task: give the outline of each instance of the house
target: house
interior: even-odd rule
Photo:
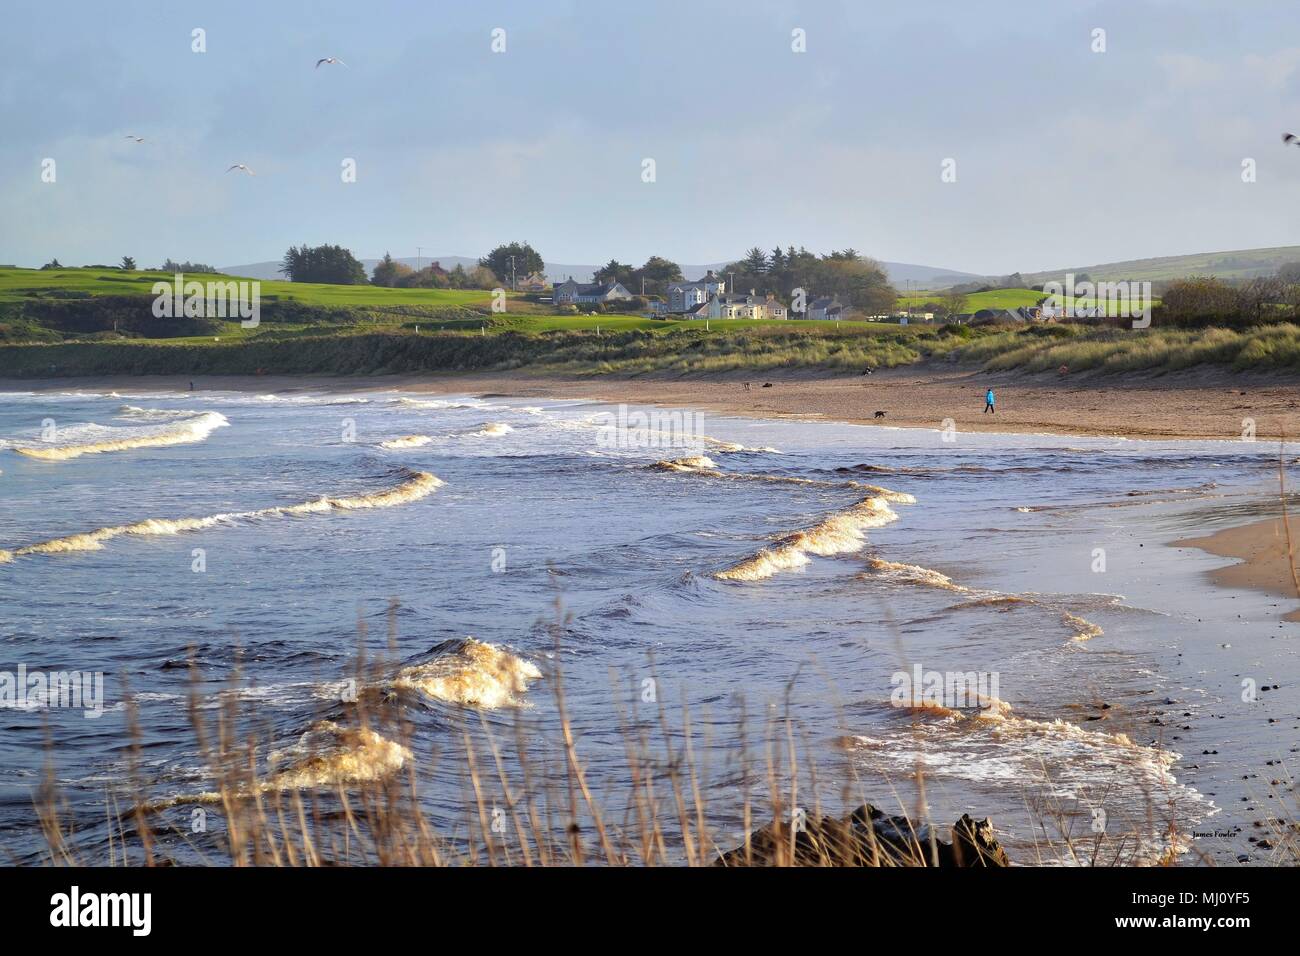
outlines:
[[[728,295],[716,296],[711,302],[717,310],[718,314],[711,317],[721,317],[757,320],[764,319],[787,319],[788,313],[785,306],[778,302],[771,293],[761,298],[752,289],[748,295]]]
[[[685,313],[702,303],[707,303],[714,295],[722,295],[726,293],[726,282],[710,269],[703,278],[697,281],[672,283],[668,287],[668,313]]]
[[[620,283],[578,283],[570,276],[565,282],[554,286],[553,298],[556,305],[604,304],[610,301],[631,299],[633,295]]]
[[[836,297],[820,297],[815,299],[809,304],[807,318],[813,320],[838,320],[847,318],[847,308],[840,303]]]
[[[771,294],[761,297],[752,291],[747,294],[720,294],[711,296],[708,300],[693,305],[679,315],[685,318],[734,319],[787,319],[788,309]]]
[[[534,272],[529,275],[525,278],[517,279],[516,284],[517,290],[532,293],[539,293],[544,291],[547,287],[546,276],[542,274]]]

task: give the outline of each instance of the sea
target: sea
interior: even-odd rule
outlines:
[[[142,790],[171,854],[193,860],[222,840],[212,769],[194,726],[235,706],[270,787],[335,792],[398,772],[415,776],[423,815],[454,844],[483,819],[457,754],[467,738],[510,741],[501,775],[516,775],[514,747],[537,747],[536,769],[564,789],[564,727],[608,826],[625,825],[645,786],[629,768],[629,737],[639,742],[664,780],[689,766],[689,791],[707,810],[707,840],[725,851],[770,817],[774,787],[783,813],[841,815],[861,803],[946,825],[965,813],[992,820],[1013,861],[1030,865],[1268,863],[1270,827],[1296,816],[1288,773],[1300,740],[1296,626],[1281,619],[1296,601],[1210,585],[1206,573],[1229,562],[1174,542],[1276,513],[1293,451],[1265,441],[1159,441],[728,417],[689,409],[382,390],[189,391],[62,389],[0,392],[0,848],[12,863],[40,863],[53,857],[36,808],[54,793],[79,860],[107,863],[133,822],[114,821]],[[359,684],[404,700],[405,740],[352,726]],[[681,818],[668,781],[661,790],[668,863],[677,859]],[[200,804],[217,818],[198,834],[189,825]],[[557,833],[572,794],[555,800]]]

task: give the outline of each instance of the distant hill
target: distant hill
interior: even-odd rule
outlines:
[[[892,283],[900,288],[909,281],[915,286],[935,289],[982,279],[979,275],[923,265],[882,261]],[[269,261],[222,267],[221,271],[226,274],[264,280],[282,279],[278,262]],[[580,282],[590,282],[600,266],[592,264],[548,263],[545,267],[545,274],[551,279],[563,280],[571,276]],[[434,256],[423,257],[419,263],[426,266],[432,261],[438,261],[446,270],[462,264],[467,269],[478,263],[476,258],[460,256]],[[728,262],[716,262],[703,264],[681,264],[683,275],[688,279],[699,279],[709,270],[721,270]],[[372,272],[379,259],[361,259],[368,273]],[[395,260],[413,268],[418,265],[414,256]]]
[[[1187,277],[1193,275],[1211,275],[1224,279],[1245,279],[1274,274],[1282,264],[1300,261],[1300,246],[1290,246],[1201,253],[1192,255],[1159,257],[1108,263],[1035,273],[1022,273],[1025,280],[1032,284],[1061,279],[1068,272],[1080,276],[1086,273],[1094,281],[1148,280],[1153,282]]]

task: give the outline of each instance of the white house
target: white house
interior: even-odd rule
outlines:
[[[753,290],[747,294],[725,294],[712,297],[708,302],[710,318],[752,319],[785,319],[789,316],[786,307],[775,299],[772,293],[760,298]]]
[[[668,311],[674,313],[684,313],[701,304],[708,302],[713,296],[726,294],[726,282],[710,269],[701,280],[690,282],[681,282],[670,284],[668,288]]]
[[[620,283],[578,283],[570,276],[566,281],[555,286],[553,292],[553,300],[556,305],[577,304],[601,304],[615,300],[627,300],[632,298],[631,293]]]

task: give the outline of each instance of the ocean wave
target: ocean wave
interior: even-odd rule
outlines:
[[[399,485],[373,493],[344,497],[324,497],[291,505],[193,518],[165,519],[147,519],[132,524],[106,527],[9,550],[0,549],[0,563],[6,563],[23,556],[103,550],[104,542],[123,535],[144,536],[160,536],[202,530],[221,525],[286,515],[323,513],[337,510],[346,511],[396,506],[423,498],[442,485],[442,481],[430,473],[406,470],[407,479]]]
[[[421,399],[416,399],[405,397],[400,397],[390,401],[390,404],[396,407],[437,410],[450,409],[460,409],[481,408],[488,407],[480,403],[473,403],[447,400]]]
[[[1104,634],[1103,629],[1098,625],[1067,611],[1062,613],[1062,621],[1075,632],[1074,640],[1082,642]]]
[[[733,481],[745,481],[827,488],[843,488],[860,490],[893,503],[915,504],[915,497],[909,494],[855,481],[829,481],[792,476],[751,473],[723,472],[710,457],[699,455],[658,461],[647,467],[652,469]]]
[[[858,576],[865,579],[881,579],[897,584],[922,586],[971,596],[969,598],[949,606],[948,611],[988,608],[1010,609],[1025,606],[1030,606],[1059,609],[1066,599],[1024,594],[1010,594],[993,590],[972,588],[958,583],[939,571],[915,565],[872,558],[868,562],[869,571]],[[1105,633],[1100,626],[1067,610],[1060,610],[1061,622],[1072,631],[1074,641],[1086,641]],[[1136,610],[1120,603],[1120,599],[1113,595],[1092,595],[1090,604],[1102,609],[1115,609]],[[1073,606],[1079,602],[1069,601]]]
[[[705,445],[712,447],[718,452],[729,453],[760,453],[781,454],[780,450],[769,447],[750,447],[742,444],[705,436],[699,436],[698,440]]]
[[[859,551],[865,544],[865,531],[897,520],[898,516],[890,507],[885,497],[873,495],[865,498],[848,508],[829,515],[810,528],[788,534],[773,545],[714,575],[717,579],[732,581],[754,581],[766,579],[781,571],[796,569],[809,563],[808,555],[831,556]]]
[[[201,442],[215,429],[229,425],[228,420],[220,413],[208,411],[196,414],[170,425],[148,430],[107,428],[81,441],[61,445],[57,444],[12,446],[14,451],[27,457],[52,461],[73,459],[84,455]]]
[[[1171,840],[1170,821],[1183,828],[1214,812],[1213,806],[1197,791],[1179,782],[1171,772],[1181,755],[1170,750],[1135,743],[1127,734],[1088,729],[1065,720],[1021,716],[1001,700],[996,707],[963,710],[943,707],[889,708],[899,716],[902,726],[887,721],[883,729],[841,740],[861,768],[890,776],[923,773],[928,776],[1022,789],[1035,786],[1085,818],[1086,828],[1091,807],[1104,805],[1111,822],[1106,831],[1120,844],[1131,833],[1138,860],[1154,860],[1181,846],[1181,838]],[[1169,820],[1150,818],[1152,806],[1172,815]]]
[[[162,409],[143,408],[127,404],[119,407],[118,417],[153,421],[192,417],[197,413],[190,410]]]
[[[506,423],[495,422],[488,423],[478,430],[472,432],[466,433],[467,437],[498,437],[514,431],[513,427]]]
[[[268,775],[253,787],[241,785],[234,788],[234,796],[248,797],[256,794],[300,790],[333,788],[385,780],[402,769],[414,755],[409,748],[366,727],[346,727],[329,720],[322,720],[313,725],[294,743],[283,749],[272,751],[267,757]],[[222,803],[226,795],[209,791],[175,796],[147,803],[143,808],[148,812],[156,812],[181,805]]]
[[[268,764],[274,769],[269,779],[261,783],[262,788],[272,790],[309,789],[382,780],[399,771],[412,756],[412,752],[405,746],[364,727],[344,727],[331,721],[322,721],[312,726],[295,744],[283,750],[272,751],[268,756]]]
[[[389,449],[399,449],[417,447],[429,444],[433,441],[432,437],[425,435],[409,435],[381,442],[378,447]]]
[[[434,648],[435,657],[426,662],[401,668],[393,682],[396,687],[416,690],[431,698],[447,703],[486,709],[524,706],[522,695],[527,691],[529,682],[542,678],[540,670],[532,663],[498,646],[469,637],[463,640],[447,641]]]
[[[970,588],[956,583],[948,576],[934,570],[915,565],[888,561],[872,557],[868,563],[875,576],[898,583],[917,584],[962,593],[970,593]]]

